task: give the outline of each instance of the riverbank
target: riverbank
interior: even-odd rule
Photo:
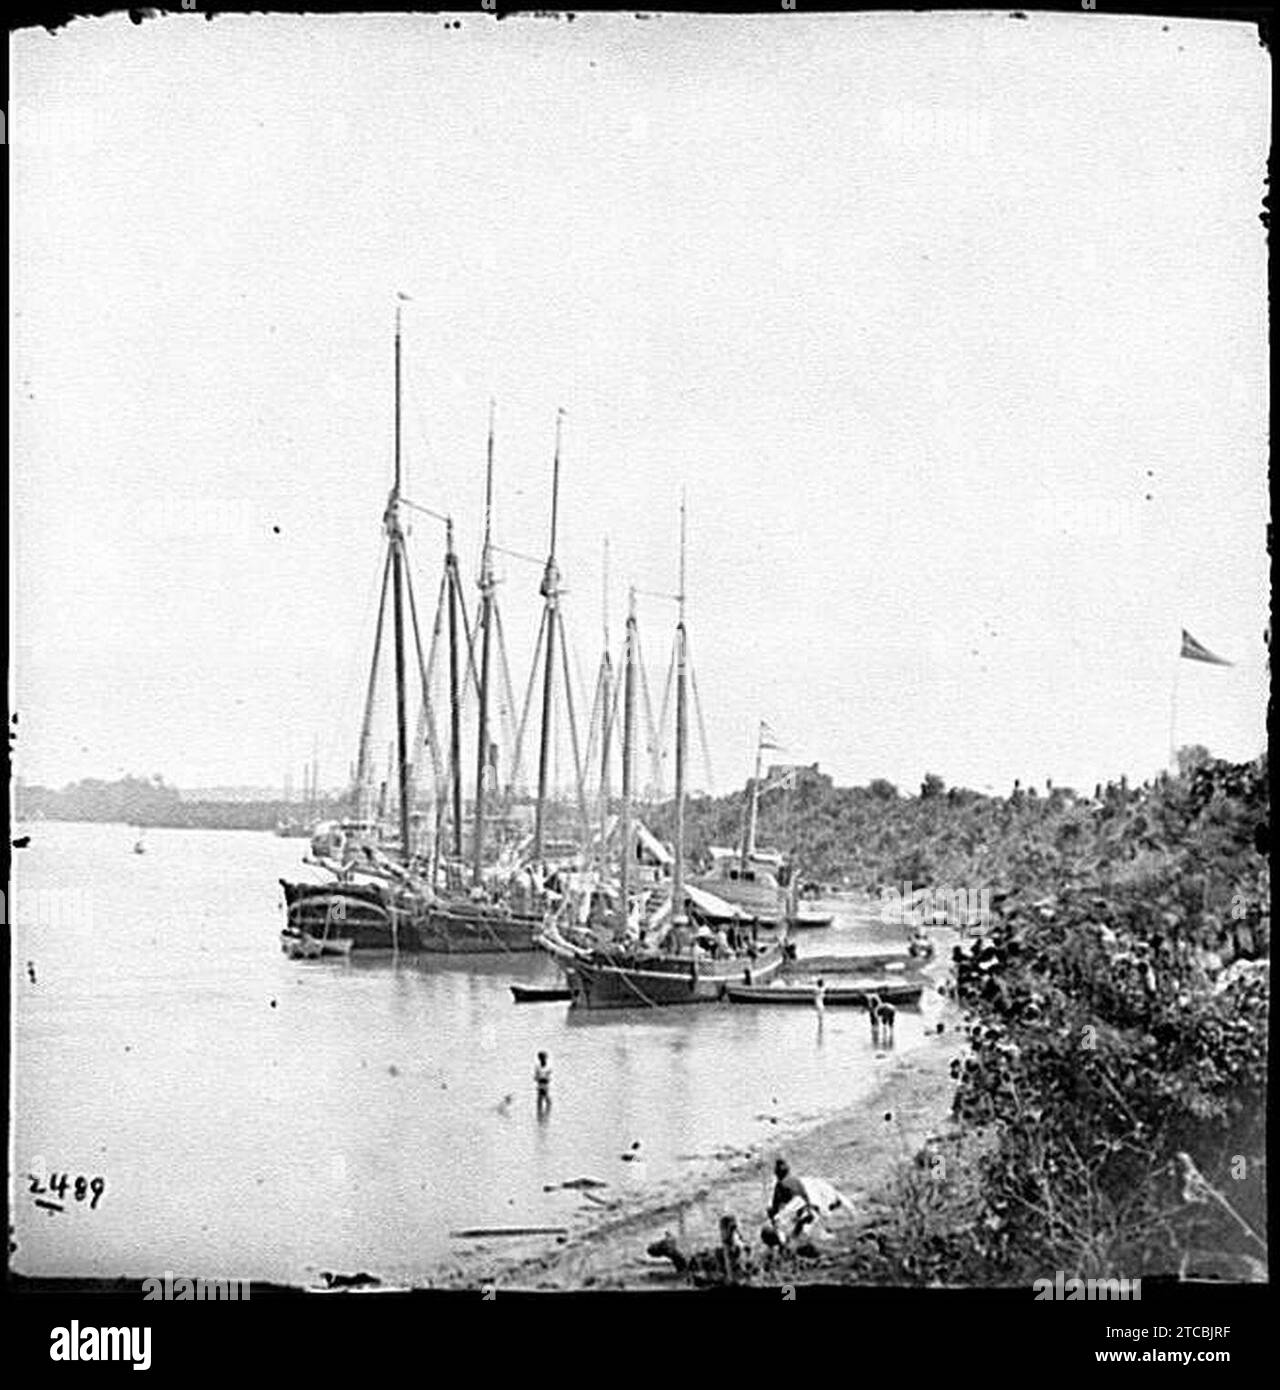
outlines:
[[[647,1256],[647,1247],[669,1231],[687,1251],[716,1245],[720,1216],[732,1211],[754,1246],[771,1189],[773,1159],[784,1152],[796,1173],[825,1177],[852,1200],[853,1216],[831,1224],[823,1259],[788,1271],[788,1282],[838,1280],[842,1252],[850,1249],[867,1220],[884,1213],[877,1196],[930,1138],[947,1127],[956,1083],[951,1075],[951,1061],[965,1052],[965,1041],[950,1007],[936,1019],[944,1028],[909,1053],[880,1052],[876,1060],[882,1071],[872,1089],[852,1106],[811,1125],[778,1135],[767,1144],[726,1155],[720,1172],[713,1177],[672,1182],[641,1198],[610,1204],[596,1192],[583,1195],[600,1209],[582,1217],[550,1246],[494,1239],[475,1244],[431,1271],[424,1283],[435,1288],[473,1288],[487,1284],[519,1290],[648,1289],[683,1286],[670,1264]]]

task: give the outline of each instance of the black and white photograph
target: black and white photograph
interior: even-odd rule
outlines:
[[[10,175],[9,1188],[8,1298],[22,1303],[41,1376],[78,1360],[190,1369],[248,1312],[192,1308],[166,1343],[176,1303],[277,1305],[318,1334],[335,1310],[516,1304],[703,1309],[758,1305],[786,1340],[782,1301],[848,1304],[855,1369],[870,1375],[857,1342],[922,1340],[866,1310],[982,1291],[1079,1370],[1105,1362],[1230,1363],[1247,1335],[1231,1306],[1269,1284],[1266,1107],[1270,980],[1269,22],[1258,12],[973,11],[506,12],[227,13],[187,0],[169,10],[92,14],[12,29],[4,133]],[[549,1342],[532,1364],[567,1367]]]

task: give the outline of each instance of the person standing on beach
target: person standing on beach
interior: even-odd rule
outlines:
[[[549,1110],[551,1102],[550,1092],[551,1078],[551,1069],[548,1058],[548,1054],[542,1050],[538,1055],[537,1065],[534,1072],[537,1102],[537,1110],[540,1116]]]
[[[825,1004],[825,986],[824,979],[820,977],[816,980],[814,999],[816,1010],[820,1017],[824,1014]]]

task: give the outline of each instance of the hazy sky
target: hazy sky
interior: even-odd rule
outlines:
[[[404,290],[407,494],[457,517],[468,585],[476,572],[488,399],[498,399],[497,539],[514,550],[544,553],[555,408],[566,408],[561,539],[568,625],[588,680],[601,648],[601,541],[611,543],[613,636],[620,636],[625,586],[675,588],[679,491],[689,494],[689,624],[719,790],[742,783],[756,719],[767,718],[793,755],[852,783],[880,775],[911,785],[929,770],[973,787],[1150,775],[1167,757],[1174,674],[1178,674],[1178,739],[1248,758],[1265,740],[1267,317],[1261,202],[1270,123],[1268,58],[1249,25],[1085,15],[625,19],[170,17],[136,27],[124,15],[11,38],[13,693],[20,716],[16,771],[35,782],[158,771],[182,785],[295,781],[317,738],[324,781],[340,782],[355,750],[391,466],[393,295]],[[505,559],[501,604],[522,686],[540,606],[537,567]],[[442,535],[421,517],[411,535],[420,605],[433,608]],[[671,605],[640,600],[653,679],[670,640]],[[1237,667],[1177,662],[1181,626]]]

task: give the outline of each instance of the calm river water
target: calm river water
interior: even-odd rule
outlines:
[[[830,1009],[820,1029],[814,1011],[709,1005],[638,1013],[571,1014],[566,1004],[514,1005],[509,982],[557,982],[555,966],[540,957],[289,962],[280,950],[281,875],[315,875],[298,864],[306,842],[250,832],[147,831],[145,855],[131,853],[136,834],[126,826],[41,823],[30,827],[30,847],[15,852],[11,1197],[15,1268],[26,1275],[191,1276],[313,1282],[319,1270],[367,1271],[395,1283],[413,1282],[466,1243],[449,1235],[461,1227],[571,1225],[599,1208],[558,1184],[583,1176],[608,1184],[597,1196],[626,1197],[713,1166],[715,1151],[766,1143],[782,1129],[853,1101],[874,1083],[877,1064],[862,1011]],[[801,939],[801,952],[830,954],[900,938],[900,929],[840,920]],[[532,1075],[538,1049],[549,1051],[554,1076],[551,1113],[538,1120]],[[919,1045],[921,1016],[900,1012],[897,1051]],[[65,1193],[35,1193],[26,1175],[68,1174]],[[103,1179],[98,1204],[74,1198],[76,1178]]]

